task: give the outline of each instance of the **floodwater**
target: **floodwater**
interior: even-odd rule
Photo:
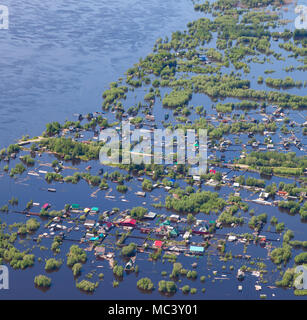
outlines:
[[[10,8],[10,30],[0,30],[1,57],[0,108],[0,146],[7,146],[26,133],[34,137],[42,132],[47,122],[73,119],[73,113],[86,113],[101,110],[101,95],[110,82],[117,80],[132,65],[151,51],[156,39],[168,35],[177,30],[184,30],[187,22],[199,18],[202,14],[194,12],[192,2],[186,0],[166,1],[158,0],[138,1],[126,0],[109,2],[89,0],[85,4],[78,1],[55,1],[47,4],[36,1],[1,1]],[[73,241],[64,241],[57,259],[63,259],[63,264],[59,271],[50,273],[52,287],[45,292],[35,288],[33,281],[36,274],[45,274],[44,259],[52,257],[50,250],[34,247],[33,254],[43,259],[32,267],[22,271],[10,269],[10,289],[0,291],[0,299],[150,299],[165,298],[156,289],[150,294],[141,293],[136,287],[137,279],[149,276],[157,289],[160,279],[168,280],[168,276],[163,278],[160,271],[172,272],[172,263],[160,261],[153,263],[147,260],[147,255],[139,255],[137,261],[141,272],[125,275],[118,288],[113,288],[114,276],[106,261],[97,263],[92,252],[88,252],[88,261],[82,268],[82,280],[88,272],[94,273],[92,281],[97,281],[97,275],[103,272],[104,278],[93,295],[81,293],[75,286],[75,280],[70,269],[66,265],[66,254]],[[0,206],[13,196],[20,200],[16,210],[22,210],[30,199],[40,203],[52,203],[52,209],[61,210],[66,203],[78,203],[83,207],[98,206],[102,212],[116,207],[122,210],[136,206],[144,206],[160,214],[170,214],[166,209],[154,210],[150,205],[154,197],[164,201],[167,192],[158,188],[143,198],[137,197],[134,193],[141,190],[141,183],[135,180],[125,183],[130,188],[126,196],[116,192],[116,183],[109,183],[111,190],[98,192],[96,198],[90,196],[97,188],[90,188],[84,180],[75,185],[54,183],[48,185],[43,177],[29,177],[26,172],[13,180],[1,171],[0,176]],[[260,293],[267,294],[269,299],[296,299],[292,290],[267,288],[280,278],[279,271],[267,256],[267,250],[256,245],[249,245],[245,254],[257,257],[268,266],[267,284],[262,284],[262,291],[257,292],[254,287],[258,280],[255,276],[247,275],[243,284],[243,293],[237,290],[239,283],[236,277],[236,270],[246,262],[236,259],[227,263],[222,261],[213,249],[209,248],[210,255],[197,258],[181,256],[177,259],[187,269],[192,270],[192,263],[197,261],[198,278],[192,281],[184,277],[177,287],[187,284],[198,289],[195,295],[185,295],[179,290],[173,298],[179,299],[258,299]],[[269,220],[274,215],[290,229],[295,231],[295,240],[305,240],[306,224],[302,224],[298,215],[292,216],[273,207],[249,203],[256,215],[266,212]],[[274,65],[251,64],[251,73],[245,77],[251,80],[251,87],[258,88],[257,79],[264,69],[275,68],[274,78],[286,77],[282,63],[274,61]],[[212,102],[207,96],[195,94],[189,105],[203,104],[210,114],[216,112],[211,108]],[[26,221],[26,216],[15,213],[0,215],[1,222],[12,223]],[[272,241],[273,246],[281,246],[279,239],[283,236],[264,229],[263,234]],[[227,228],[217,231],[222,235],[233,231],[240,234],[251,231],[246,224],[235,229]],[[241,255],[245,247],[239,243],[227,243],[227,251]],[[78,164],[78,170],[83,171],[87,165],[92,165],[91,174],[96,175],[100,167],[97,161]],[[303,122],[306,112],[289,112],[289,117],[299,123]],[[35,245],[32,238],[26,238],[16,246],[23,250]],[[145,86],[128,95],[126,104],[134,104],[136,93],[143,94]],[[163,119],[166,112],[158,104],[154,112],[156,119]],[[232,192],[232,188],[224,187],[218,191],[225,199]],[[239,152],[239,146],[232,146],[233,151],[225,152],[226,160]],[[256,195],[243,190],[241,194],[242,199],[256,199]],[[44,154],[39,160],[41,164],[51,163],[54,158]],[[52,242],[51,238],[43,239],[40,245],[49,248]],[[68,237],[72,240],[80,238],[80,232],[72,231]],[[284,181],[288,183],[293,180],[274,177],[268,183]],[[37,234],[49,231],[43,227],[47,221],[42,220]],[[304,74],[297,71],[290,75],[304,81]],[[116,259],[123,265],[120,251],[116,251]],[[209,216],[199,213],[196,218],[209,220]],[[104,243],[111,245],[115,238],[107,237]],[[289,91],[298,94],[304,94],[303,88]],[[129,238],[125,243],[134,242],[139,243],[140,239]],[[56,188],[56,193],[47,192],[48,187]],[[215,191],[212,187],[202,186],[203,190]],[[199,279],[203,274],[207,280],[202,284]],[[201,237],[193,236],[192,241],[201,241]],[[106,199],[106,194],[113,195],[116,199]],[[41,170],[51,171],[51,168],[41,166]],[[66,170],[67,175],[73,174],[75,170]],[[10,166],[15,165],[19,160],[12,160]],[[261,120],[260,114],[253,114],[255,118]],[[235,98],[224,102],[238,102]],[[294,265],[292,256],[288,266]],[[242,213],[247,221],[250,215]],[[296,66],[297,62],[293,59],[290,63]],[[139,232],[133,232],[133,236],[140,236]],[[301,251],[294,249],[293,256]],[[278,53],[278,43],[273,47]],[[150,226],[154,227],[157,221],[153,221]],[[258,174],[248,174],[258,178]],[[207,288],[203,294],[201,288]],[[211,215],[210,220],[217,218]],[[286,14],[291,16],[291,11]]]
[[[101,110],[102,93],[112,81],[116,81],[131,66],[140,58],[150,53],[157,38],[170,35],[172,31],[184,29],[189,21],[201,16],[194,11],[192,2],[188,0],[171,1],[153,0],[125,0],[105,1],[91,0],[81,3],[77,0],[44,2],[34,0],[4,0],[0,3],[9,7],[9,30],[1,30],[0,35],[1,56],[0,61],[0,146],[6,146],[27,133],[31,136],[39,135],[45,128],[46,123],[71,118],[74,113],[86,113]]]

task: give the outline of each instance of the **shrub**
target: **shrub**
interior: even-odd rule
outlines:
[[[51,279],[43,275],[39,275],[35,277],[34,280],[35,285],[39,287],[43,287],[47,288],[51,286]]]
[[[154,286],[152,280],[146,277],[145,278],[141,278],[141,279],[137,281],[137,287],[139,288],[147,291],[151,291],[152,290]]]

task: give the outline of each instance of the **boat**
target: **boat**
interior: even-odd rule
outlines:
[[[39,176],[39,174],[33,171],[29,171],[28,174],[29,175],[35,176]]]
[[[145,197],[146,195],[146,193],[144,192],[139,191],[134,193],[136,194],[136,195],[141,197]]]

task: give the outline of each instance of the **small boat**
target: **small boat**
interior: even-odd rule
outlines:
[[[28,174],[29,175],[35,176],[39,176],[39,174],[33,171],[29,171]]]
[[[134,193],[138,196],[145,197],[146,195],[146,193],[144,192],[139,191]]]

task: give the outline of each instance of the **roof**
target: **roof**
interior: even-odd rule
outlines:
[[[154,242],[154,246],[161,248],[163,243],[162,241],[158,241],[158,240]]]
[[[278,191],[277,194],[285,195],[289,194],[285,191]]]
[[[110,228],[114,225],[110,222],[107,222],[103,224],[105,225],[109,228]]]
[[[88,240],[93,241],[99,240],[99,237],[92,237]]]
[[[146,214],[143,216],[149,218],[154,218],[156,215],[156,213],[152,212],[150,212]]]
[[[103,254],[105,251],[105,247],[100,246],[96,246],[98,247],[95,247],[95,252],[98,253]]]
[[[124,219],[123,223],[127,223],[135,225],[136,224],[136,220],[134,219],[129,218],[125,220]]]
[[[72,204],[71,207],[73,209],[79,209],[80,205],[78,204]]]
[[[85,225],[89,225],[93,224],[94,225],[95,224],[95,220],[91,220],[87,219],[84,224]]]
[[[238,238],[236,236],[230,235],[228,238],[229,241],[234,241]]]
[[[168,220],[163,221],[161,224],[160,222],[160,226],[169,225],[170,225],[170,221]]]
[[[204,247],[192,246],[190,246],[190,251],[199,252],[204,252]]]

